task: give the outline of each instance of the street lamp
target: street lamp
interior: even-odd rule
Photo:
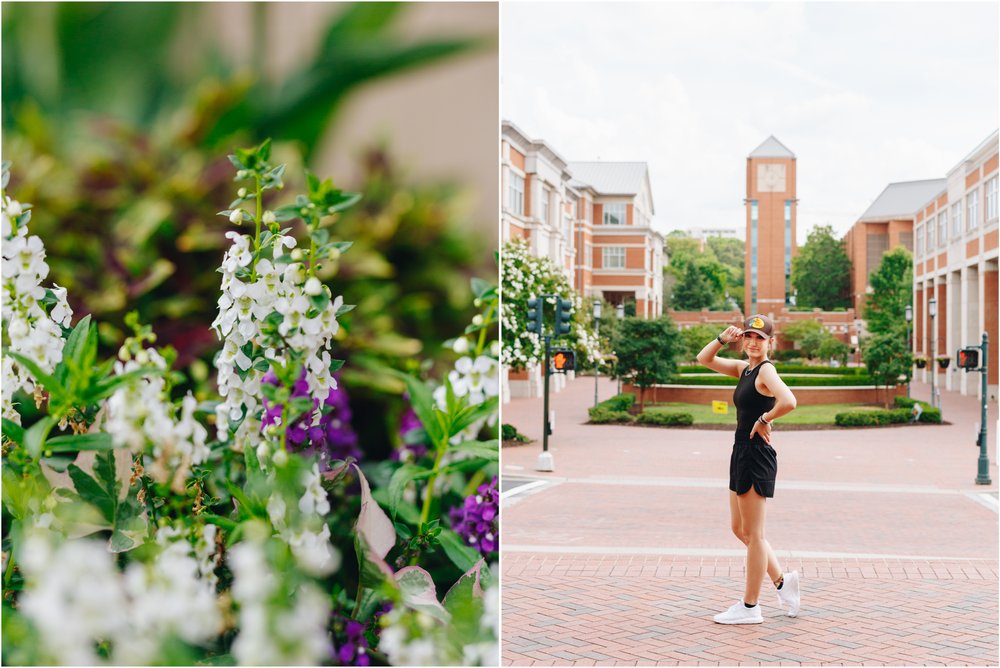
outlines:
[[[601,299],[595,298],[593,301],[593,316],[595,323],[595,332],[597,336],[599,345],[599,322],[601,317],[602,303]],[[595,359],[595,366],[594,370],[595,374],[595,385],[594,406],[598,406],[598,391],[599,369],[599,361]]]
[[[913,310],[911,305],[907,304],[904,312],[906,323],[906,343],[908,351],[912,353],[912,346],[910,340],[910,335],[911,323],[913,319]],[[910,384],[908,379],[907,386],[907,398],[910,398]],[[912,365],[911,367],[911,374],[912,372]]]
[[[931,406],[937,408],[936,393],[936,373],[935,369],[936,357],[936,341],[935,320],[937,313],[937,299],[933,297],[928,300],[928,313],[930,320],[930,358],[929,365],[931,376]]]
[[[863,324],[863,320],[856,320],[855,324],[857,340],[856,353],[856,363],[859,368],[861,365],[861,343]]]
[[[620,336],[621,328],[621,323],[624,319],[625,315],[625,311],[624,304],[620,303],[616,306],[616,315],[619,322],[619,326],[618,331]],[[621,395],[621,378],[617,368],[617,354],[616,356],[616,364],[615,373],[616,371],[618,385],[617,394]]]

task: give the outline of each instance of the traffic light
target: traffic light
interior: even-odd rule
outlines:
[[[573,305],[571,300],[557,297],[556,306],[556,315],[555,336],[567,335],[570,331],[570,324],[572,316],[572,309]]]
[[[553,366],[556,372],[560,372],[564,373],[575,369],[575,355],[574,351],[567,349],[559,349],[554,351],[553,362]]]
[[[958,349],[957,360],[957,367],[968,370],[973,370],[979,368],[979,348],[974,347],[970,348]]]
[[[528,298],[527,304],[528,308],[527,319],[527,331],[542,335],[542,306],[541,299],[537,297]]]

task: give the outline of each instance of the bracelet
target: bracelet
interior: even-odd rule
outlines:
[[[761,414],[758,418],[758,422],[759,422],[767,426],[771,426],[772,422],[773,421],[769,421],[764,418],[764,414]]]
[[[719,336],[718,334],[716,338],[720,345],[721,345],[725,346],[726,344],[721,338],[721,333]]]

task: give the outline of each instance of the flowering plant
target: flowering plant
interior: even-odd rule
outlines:
[[[607,341],[601,341],[592,322],[589,309],[583,308],[583,297],[571,288],[566,276],[549,258],[532,256],[526,242],[516,241],[505,244],[502,256],[501,281],[504,298],[502,310],[502,351],[501,362],[510,369],[518,370],[538,364],[544,355],[544,339],[536,333],[527,331],[527,299],[546,294],[555,295],[573,301],[574,318],[570,332],[563,339],[590,363],[598,363],[606,354]],[[553,331],[554,305],[547,305],[544,309],[545,331]]]
[[[472,664],[497,662],[497,590],[486,560],[496,559],[495,539],[471,541],[467,518],[451,513],[496,470],[497,440],[477,436],[496,416],[494,367],[478,361],[497,357],[486,341],[496,306],[495,289],[478,282],[476,299],[485,310],[460,338],[477,337],[474,363],[457,365],[435,400],[431,382],[402,374],[433,461],[360,463],[349,407],[336,379],[343,362],[334,358],[334,341],[350,308],[318,276],[323,263],[348,250],[351,243],[334,238],[332,223],[359,198],[309,175],[307,192],[281,208],[265,207],[265,193],[282,189],[284,166],[270,164],[270,141],[230,156],[242,186],[224,216],[249,232],[228,232],[231,245],[223,259],[215,330],[222,342],[216,361],[218,397],[174,396],[185,375],[172,369],[177,352],[154,346],[157,336],[134,315],[127,320],[132,332],[113,359],[98,360],[98,326],[88,315],[73,324],[64,289],[46,285],[45,245],[28,231],[31,208],[7,197],[8,171],[4,164],[3,224],[3,659],[5,663],[251,664]],[[302,244],[287,223],[299,219],[309,236]],[[478,513],[474,529],[492,528],[488,511]],[[417,514],[408,498],[423,498]]]

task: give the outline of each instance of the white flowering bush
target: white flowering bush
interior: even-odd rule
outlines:
[[[532,255],[525,241],[513,241],[503,247],[501,273],[503,300],[501,320],[502,342],[501,363],[510,369],[519,370],[539,364],[544,357],[544,338],[527,330],[527,299],[548,294],[572,300],[574,316],[569,334],[557,339],[574,350],[589,363],[599,362],[607,355],[593,325],[589,306],[585,306],[582,296],[571,288],[565,276],[549,258],[540,258]],[[550,333],[554,328],[555,299],[551,299],[543,308],[543,330]]]
[[[350,414],[337,381],[336,339],[351,308],[319,278],[319,270],[351,247],[332,233],[338,214],[359,198],[309,174],[308,192],[275,209],[268,204],[282,187],[283,165],[270,165],[270,142],[230,155],[240,186],[235,200],[221,215],[239,229],[225,233],[231,244],[221,261],[218,314],[211,326],[220,340],[215,366],[218,395],[207,399],[178,391],[186,376],[173,368],[176,350],[156,347],[156,334],[133,314],[126,321],[132,332],[111,359],[100,359],[99,327],[88,314],[74,322],[64,289],[46,283],[45,243],[29,233],[30,207],[7,196],[8,165],[3,170],[3,662],[8,664],[247,665],[497,665],[498,659],[497,589],[489,566],[497,557],[497,401],[496,286],[473,280],[479,313],[463,334],[446,344],[460,357],[440,381],[387,370],[387,380],[407,390],[413,419],[401,448],[411,456],[360,465],[357,444],[344,436]]]

